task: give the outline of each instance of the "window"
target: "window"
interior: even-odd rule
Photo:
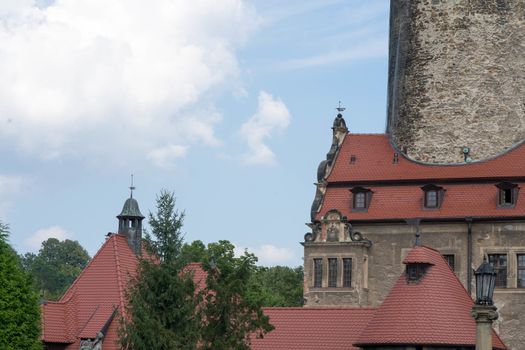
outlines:
[[[319,289],[322,285],[322,272],[323,266],[321,257],[316,259],[314,259],[314,287],[319,287]]]
[[[453,254],[444,254],[443,256],[444,258],[447,262],[450,267],[454,272],[455,268],[455,255]]]
[[[366,207],[366,194],[363,192],[359,192],[354,194],[354,208],[357,209],[365,209]]]
[[[329,269],[328,274],[328,287],[337,287],[337,259],[335,258],[328,258],[328,265]]]
[[[352,266],[352,259],[350,258],[343,258],[343,287],[350,288],[351,286]]]
[[[517,257],[517,287],[520,288],[525,288],[525,254],[518,254]]]
[[[371,190],[366,188],[360,187],[355,187],[350,190],[352,192],[353,196],[353,209],[358,211],[361,210],[366,211],[368,208],[370,203],[372,192]]]
[[[418,282],[424,275],[426,271],[428,265],[426,264],[420,264],[410,263],[412,264],[407,264],[406,269],[406,277],[408,282]]]
[[[496,276],[495,287],[504,288],[507,286],[507,254],[488,254],[489,263],[493,266],[495,273],[496,271]]]
[[[432,185],[426,185],[421,188],[424,192],[424,207],[426,208],[435,209],[440,207],[442,201],[444,190],[443,188],[438,186]]]
[[[515,184],[507,182],[502,182],[496,185],[498,189],[498,206],[503,207],[513,207],[516,205],[518,194],[519,187]]]

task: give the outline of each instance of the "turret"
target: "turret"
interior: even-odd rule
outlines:
[[[137,256],[141,254],[142,228],[142,221],[144,218],[140,211],[138,203],[133,197],[133,190],[135,189],[132,184],[130,196],[125,202],[122,211],[117,217],[119,222],[118,233],[127,237],[128,243]]]

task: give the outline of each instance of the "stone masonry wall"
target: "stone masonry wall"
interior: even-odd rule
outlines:
[[[433,163],[460,163],[464,161],[463,148],[470,147],[469,157],[474,161],[496,156],[525,139],[525,0],[392,0],[391,5],[388,120],[387,131],[391,134],[393,142],[412,159]]]

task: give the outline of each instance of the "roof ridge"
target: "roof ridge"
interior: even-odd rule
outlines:
[[[113,243],[113,244],[113,245],[115,256],[116,269],[117,279],[117,284],[119,291],[119,298],[120,308],[124,313],[124,302],[123,293],[124,293],[122,284],[121,271],[120,261],[118,251],[116,237]]]

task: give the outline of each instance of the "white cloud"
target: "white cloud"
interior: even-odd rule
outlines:
[[[258,99],[258,110],[250,119],[241,126],[240,133],[241,137],[247,144],[249,149],[249,153],[245,154],[243,158],[244,162],[251,164],[270,165],[275,163],[276,157],[272,150],[265,144],[266,139],[270,138],[274,132],[284,131],[288,126],[291,120],[291,116],[285,104],[279,99],[264,91],[260,91]]]
[[[8,1],[0,6],[0,137],[26,152],[47,159],[68,156],[87,158],[85,153],[110,154],[121,157],[130,145],[137,151],[144,154],[171,143],[201,142],[214,147],[221,144],[214,134],[214,125],[222,119],[217,113],[203,113],[200,102],[213,95],[214,89],[236,91],[240,74],[235,50],[244,43],[258,25],[258,19],[253,8],[240,0],[224,0],[219,2],[211,0],[159,0],[151,2],[120,0],[58,0],[40,9],[33,1]],[[213,99],[204,106],[205,111],[213,110]]]
[[[41,229],[37,231],[32,235],[24,240],[24,244],[30,252],[36,252],[40,249],[42,242],[50,238],[56,238],[60,240],[71,238],[71,236],[66,230],[59,226],[52,226],[52,227]]]
[[[160,167],[166,168],[174,165],[174,161],[178,158],[182,158],[186,156],[188,150],[188,146],[174,145],[168,145],[154,150],[148,153],[148,158],[156,165]]]
[[[265,244],[254,248],[250,247],[245,248],[235,245],[235,252],[236,256],[240,256],[247,250],[257,256],[258,260],[258,265],[269,266],[282,265],[286,265],[295,264],[297,258],[292,250],[288,248],[284,248],[275,246],[270,244]]]

